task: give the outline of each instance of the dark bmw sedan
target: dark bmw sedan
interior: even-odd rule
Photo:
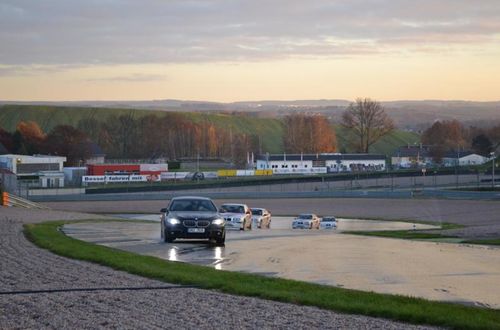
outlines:
[[[172,242],[177,238],[208,239],[211,241],[215,241],[217,245],[221,246],[225,244],[225,221],[219,214],[217,208],[211,199],[203,197],[175,197],[170,202],[168,208],[162,209],[161,224],[161,237],[166,242]]]

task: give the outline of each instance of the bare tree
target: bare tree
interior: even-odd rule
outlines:
[[[358,140],[356,144],[356,149],[360,152],[368,152],[370,147],[381,138],[391,132],[394,128],[394,122],[386,113],[384,109],[379,102],[366,98],[362,99],[358,98],[355,102],[350,104],[343,114],[341,125],[349,129],[357,136]]]

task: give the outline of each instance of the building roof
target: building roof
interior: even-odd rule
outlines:
[[[458,151],[450,150],[445,154],[443,158],[461,158],[466,157],[470,155],[477,154],[473,152],[468,150]]]
[[[310,161],[343,160],[385,160],[385,155],[377,154],[347,154],[333,153],[331,154],[321,153],[319,154],[281,154],[259,155],[255,158],[258,160],[269,161],[299,161],[301,160],[306,161]]]
[[[39,154],[31,155],[9,154],[2,154],[4,155],[0,155],[2,157],[13,159],[16,158],[26,159],[35,158],[59,158],[59,160],[66,161],[66,157],[62,156],[50,155],[43,155]]]
[[[403,146],[399,148],[393,156],[396,157],[430,157],[430,152],[431,146],[427,145],[418,145],[416,146]]]

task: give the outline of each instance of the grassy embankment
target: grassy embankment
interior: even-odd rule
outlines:
[[[418,134],[400,130],[394,130],[394,131],[381,139],[370,147],[370,153],[382,154],[390,157],[398,148],[409,144],[412,145],[420,142],[420,138]],[[345,150],[349,152],[353,151],[352,141],[357,141],[353,134],[348,130],[339,125],[333,125],[336,132],[339,150]]]
[[[53,127],[63,124],[77,127],[80,120],[90,118],[103,122],[112,116],[128,115],[132,114],[134,118],[139,119],[148,115],[164,116],[173,112],[153,110],[143,110],[108,108],[99,108],[77,107],[71,106],[65,107],[61,106],[25,105],[5,105],[0,107],[0,127],[8,131],[13,132],[20,121],[33,121],[38,123],[42,129],[46,132],[50,131]],[[278,153],[283,151],[282,140],[283,128],[281,120],[275,119],[266,119],[241,115],[233,115],[210,113],[209,114],[198,112],[186,112],[174,111],[178,115],[183,116],[188,120],[195,122],[202,122],[206,121],[212,123],[219,129],[233,129],[235,133],[258,134],[262,139],[262,149],[272,153]]]
[[[444,235],[439,233],[429,232],[430,231],[437,231],[434,229],[426,229],[422,230],[407,230],[385,231],[352,231],[342,232],[346,234],[379,237],[403,239],[426,240],[442,240],[451,239],[455,243],[486,245],[500,245],[500,238],[490,239],[461,239],[454,236]],[[464,226],[456,224],[447,223],[443,223],[441,229],[441,230],[463,228]]]
[[[481,239],[467,240],[461,242],[463,243],[471,244],[488,245],[500,245],[500,238],[496,239]]]
[[[25,235],[37,245],[63,256],[92,262],[146,277],[173,283],[195,285],[205,289],[211,289],[232,294],[250,296],[296,304],[315,306],[325,309],[348,313],[367,315],[418,324],[428,324],[460,329],[500,329],[500,311],[446,303],[428,301],[423,299],[358,291],[297,281],[267,277],[239,272],[219,271],[206,267],[195,265],[166,261],[155,257],[139,255],[77,240],[66,236],[57,229],[65,223],[60,221],[33,225],[25,225]]]
[[[429,232],[430,231],[442,230],[462,228],[465,226],[449,223],[442,223],[440,229],[419,229],[403,230],[381,231],[348,231],[342,233],[349,234],[366,236],[383,237],[387,238],[408,239],[424,240],[428,239],[430,240],[437,239],[446,239],[457,238],[452,236],[443,235],[439,233]],[[407,222],[414,222],[412,221],[404,221]],[[432,222],[427,224],[433,224]],[[419,222],[422,223],[427,223],[425,222]]]
[[[50,131],[55,125],[66,124],[76,127],[79,121],[86,118],[94,118],[100,121],[104,121],[111,116],[127,115],[133,113],[134,118],[139,118],[151,114],[162,116],[169,112],[154,110],[142,110],[111,108],[95,108],[68,106],[22,105],[5,105],[0,107],[0,126],[8,131],[14,131],[19,121],[36,121],[45,132]],[[179,114],[196,123],[207,121],[214,124],[217,128],[226,129],[230,128],[239,133],[255,134],[261,137],[262,148],[263,152],[278,153],[283,153],[282,137],[284,133],[282,121],[279,119],[252,117],[253,116],[194,112],[186,112],[174,111]],[[379,154],[390,155],[400,146],[419,142],[419,135],[410,132],[395,130],[394,132],[383,138],[370,148],[370,152]],[[339,125],[334,125],[338,143],[338,150],[349,152],[354,152],[351,142],[354,138],[350,132]]]

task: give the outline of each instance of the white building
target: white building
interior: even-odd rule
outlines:
[[[489,160],[489,158],[467,151],[461,151],[457,152],[452,152],[448,153],[443,157],[442,162],[445,167],[452,167],[457,165],[462,166],[479,165],[483,164]]]
[[[259,155],[256,160],[256,170],[272,169],[274,173],[278,174],[297,173],[324,173],[328,172],[332,173],[343,172],[370,171],[383,171],[386,167],[386,160],[384,155],[368,154],[342,154],[338,153],[330,154],[322,153],[324,154],[283,154]]]
[[[415,146],[404,146],[399,148],[396,152],[391,158],[391,163],[393,167],[398,168],[408,168],[431,167],[434,163],[433,157],[432,157],[430,152],[431,147],[427,145],[417,145]]]
[[[19,181],[29,182],[29,186],[42,187],[64,187],[64,181],[63,164],[66,160],[66,157],[43,155],[35,155],[31,156],[11,154],[7,154],[5,155],[0,155],[0,168],[4,168],[9,170],[16,174]]]

